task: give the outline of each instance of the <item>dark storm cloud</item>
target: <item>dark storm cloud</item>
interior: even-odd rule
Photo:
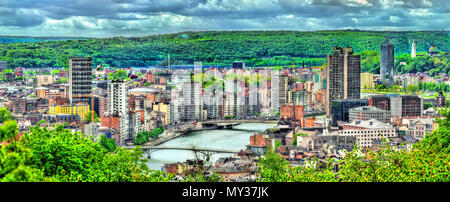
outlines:
[[[86,33],[90,30],[96,30],[95,34],[100,36],[104,34],[112,35],[119,34],[135,35],[139,32],[143,35],[191,30],[249,29],[289,29],[300,30],[323,29],[365,28],[383,29],[387,27],[400,30],[416,30],[449,29],[449,3],[445,0],[19,0],[0,0],[0,30],[0,34],[13,34],[22,27],[44,36],[48,32]]]
[[[7,26],[29,27],[34,26],[41,24],[44,20],[44,17],[35,12],[25,12],[21,10],[19,10],[8,8],[1,8],[0,6],[0,25]]]

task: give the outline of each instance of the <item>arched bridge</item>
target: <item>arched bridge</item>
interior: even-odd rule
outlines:
[[[209,155],[219,153],[229,153],[233,154],[234,153],[238,153],[239,151],[220,149],[200,148],[186,147],[166,146],[141,146],[141,149],[145,152],[150,155],[152,152],[160,150],[183,150],[197,152],[207,155]],[[125,148],[129,149],[133,149],[137,146],[126,146]]]

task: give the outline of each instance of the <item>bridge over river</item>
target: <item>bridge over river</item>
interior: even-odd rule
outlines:
[[[217,149],[205,148],[187,147],[167,146],[141,146],[141,149],[150,156],[151,153],[155,151],[162,150],[183,150],[201,153],[206,155],[209,156],[212,154],[221,153],[230,153],[232,154],[240,152],[238,151],[229,150],[223,149]],[[137,147],[135,146],[125,146],[125,148],[129,149],[133,149]]]

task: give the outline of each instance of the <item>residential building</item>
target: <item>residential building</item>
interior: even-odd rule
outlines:
[[[403,89],[405,89],[408,87],[406,86],[414,85],[418,86],[419,84],[419,77],[414,75],[408,75],[404,77],[403,78],[402,82],[403,86]]]
[[[287,104],[288,96],[288,76],[283,73],[279,71],[272,71],[271,78],[271,111],[275,113],[280,111],[280,106],[285,105]]]
[[[51,75],[40,75],[42,76],[37,76],[36,79],[36,86],[34,87],[37,87],[49,85],[53,84],[53,76]]]
[[[390,98],[391,104],[391,115],[394,117],[402,117],[421,116],[423,113],[423,99],[416,95],[402,95],[400,96],[392,97]]]
[[[130,138],[130,117],[129,113],[128,90],[128,84],[121,80],[112,80],[108,85],[108,111],[107,116],[118,117],[119,121],[119,145],[124,145],[126,141]]]
[[[288,103],[287,105],[283,105],[281,106],[280,115],[280,119],[296,121],[301,121],[303,118],[303,114],[304,106],[302,105],[296,105],[292,103]]]
[[[439,94],[436,98],[436,100],[438,104],[438,107],[446,107],[446,97],[444,96],[442,91],[441,90]]]
[[[374,79],[373,81],[374,76],[373,73],[365,72],[363,73],[361,73],[361,89],[373,89],[374,87]]]
[[[82,102],[85,103],[90,103],[91,96],[92,92],[92,58],[70,58],[69,61],[69,99],[71,104],[74,104]]]
[[[356,142],[356,137],[352,136],[327,135],[309,135],[305,136],[297,136],[297,140],[296,145],[306,149],[308,151],[317,151],[323,149],[327,149],[334,150],[334,152],[332,153],[342,150],[350,151],[354,149],[353,148]]]
[[[0,61],[0,69],[1,73],[4,69],[8,69],[8,62],[6,61]]]
[[[397,137],[396,131],[395,127],[391,126],[390,124],[386,124],[376,120],[372,119],[367,121],[355,121],[349,124],[344,125],[342,130],[336,132],[334,133],[340,136],[352,136],[356,137],[356,141],[359,147],[364,148],[371,148],[375,140],[387,139]]]
[[[82,121],[83,120],[84,120],[85,115],[90,111],[90,106],[86,104],[83,104],[79,105],[72,105],[54,106],[49,106],[48,110],[48,114],[53,115],[65,114],[78,115]]]

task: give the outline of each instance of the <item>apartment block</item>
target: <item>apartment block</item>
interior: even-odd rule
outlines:
[[[69,99],[71,104],[82,103],[90,103],[91,96],[92,92],[92,58],[70,58],[69,61]]]

